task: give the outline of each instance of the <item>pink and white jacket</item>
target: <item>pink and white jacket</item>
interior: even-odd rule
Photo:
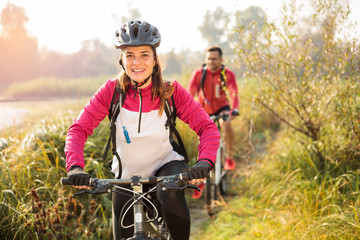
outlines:
[[[169,141],[169,129],[164,128],[167,118],[165,111],[159,117],[159,98],[151,100],[151,84],[134,97],[136,91],[130,88],[127,93],[121,110],[116,122],[117,129],[116,136],[117,151],[121,158],[122,170],[122,178],[128,178],[135,174],[144,177],[148,177],[154,174],[164,164],[173,160],[184,160],[183,156],[174,151]],[[84,160],[83,151],[85,143],[88,137],[93,131],[107,115],[115,87],[117,79],[110,79],[101,87],[84,107],[69,129],[66,138],[65,152],[66,158],[66,168],[68,172],[72,166],[76,165],[84,168],[85,164]],[[199,160],[215,162],[217,150],[219,145],[220,134],[216,126],[198,102],[194,101],[191,95],[176,81],[172,81],[174,88],[174,97],[177,117],[189,125],[199,136],[198,155]],[[112,171],[118,178],[119,167],[119,163],[116,157],[113,157]],[[125,126],[129,134],[131,143],[127,143],[123,132],[123,126]]]

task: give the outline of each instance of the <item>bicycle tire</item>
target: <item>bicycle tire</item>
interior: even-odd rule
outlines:
[[[217,201],[217,187],[215,183],[215,177],[211,172],[206,180],[206,192],[205,190],[206,200],[208,213],[211,217],[212,216],[218,212]]]
[[[145,236],[149,236],[153,239],[162,240],[172,240],[172,238],[165,221],[161,213],[161,209],[160,209],[156,199],[155,198],[151,198],[155,206],[158,210],[160,214],[160,216],[154,221],[150,222],[149,219],[152,218],[148,216],[149,212],[147,211],[146,210],[145,216],[146,220],[144,224]]]
[[[221,145],[220,149],[221,157],[220,156],[221,162],[221,177],[219,185],[219,188],[221,195],[226,195],[228,190],[227,181],[227,172],[224,168],[226,159],[225,156],[224,148]]]

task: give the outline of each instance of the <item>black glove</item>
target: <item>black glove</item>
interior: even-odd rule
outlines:
[[[68,177],[71,184],[71,185],[78,186],[88,186],[89,184],[89,180],[91,177],[91,175],[84,171],[83,170],[81,167],[77,166],[73,166],[67,174]]]
[[[209,162],[205,161],[198,161],[196,164],[189,169],[189,180],[195,179],[199,179],[206,178],[208,174],[212,168],[212,167]]]

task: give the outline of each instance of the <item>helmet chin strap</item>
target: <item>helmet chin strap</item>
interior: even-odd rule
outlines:
[[[137,91],[138,93],[138,88],[146,84],[152,75],[151,73],[145,80],[139,83],[131,79],[131,81],[136,85],[134,85],[131,87],[135,90],[134,99],[135,99]]]

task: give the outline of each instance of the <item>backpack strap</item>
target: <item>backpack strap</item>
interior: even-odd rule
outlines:
[[[116,150],[116,125],[115,123],[118,115],[119,115],[121,107],[120,106],[120,96],[122,104],[124,104],[125,97],[126,95],[124,91],[116,84],[109,109],[109,113],[108,117],[109,121],[110,132],[108,140],[103,156],[103,160],[106,160],[107,154],[109,150],[110,146],[110,142],[112,142],[112,152],[113,156],[116,156],[119,162],[119,177],[120,179],[122,173],[122,169],[121,160],[119,155]],[[112,160],[110,160],[109,162],[109,166],[111,169]]]
[[[200,88],[203,92],[204,90],[204,83],[206,78],[207,70],[206,64],[203,64],[202,67],[202,76],[200,82]]]
[[[183,143],[180,135],[176,128],[176,117],[177,119],[176,112],[175,101],[173,95],[170,95],[172,96],[168,99],[165,99],[165,105],[164,109],[167,116],[167,120],[165,125],[166,127],[170,127],[170,135],[169,133],[170,142],[174,141],[173,140],[171,136],[173,132],[176,137],[177,141],[180,146],[180,150],[182,155],[184,156],[185,160],[188,164],[189,160],[189,158],[186,151],[185,147]],[[171,99],[172,103],[172,106],[170,106],[169,100]]]
[[[227,80],[226,73],[226,69],[224,65],[222,65],[221,70],[221,75],[220,73],[221,81],[221,88],[223,88],[226,93],[227,91]]]

